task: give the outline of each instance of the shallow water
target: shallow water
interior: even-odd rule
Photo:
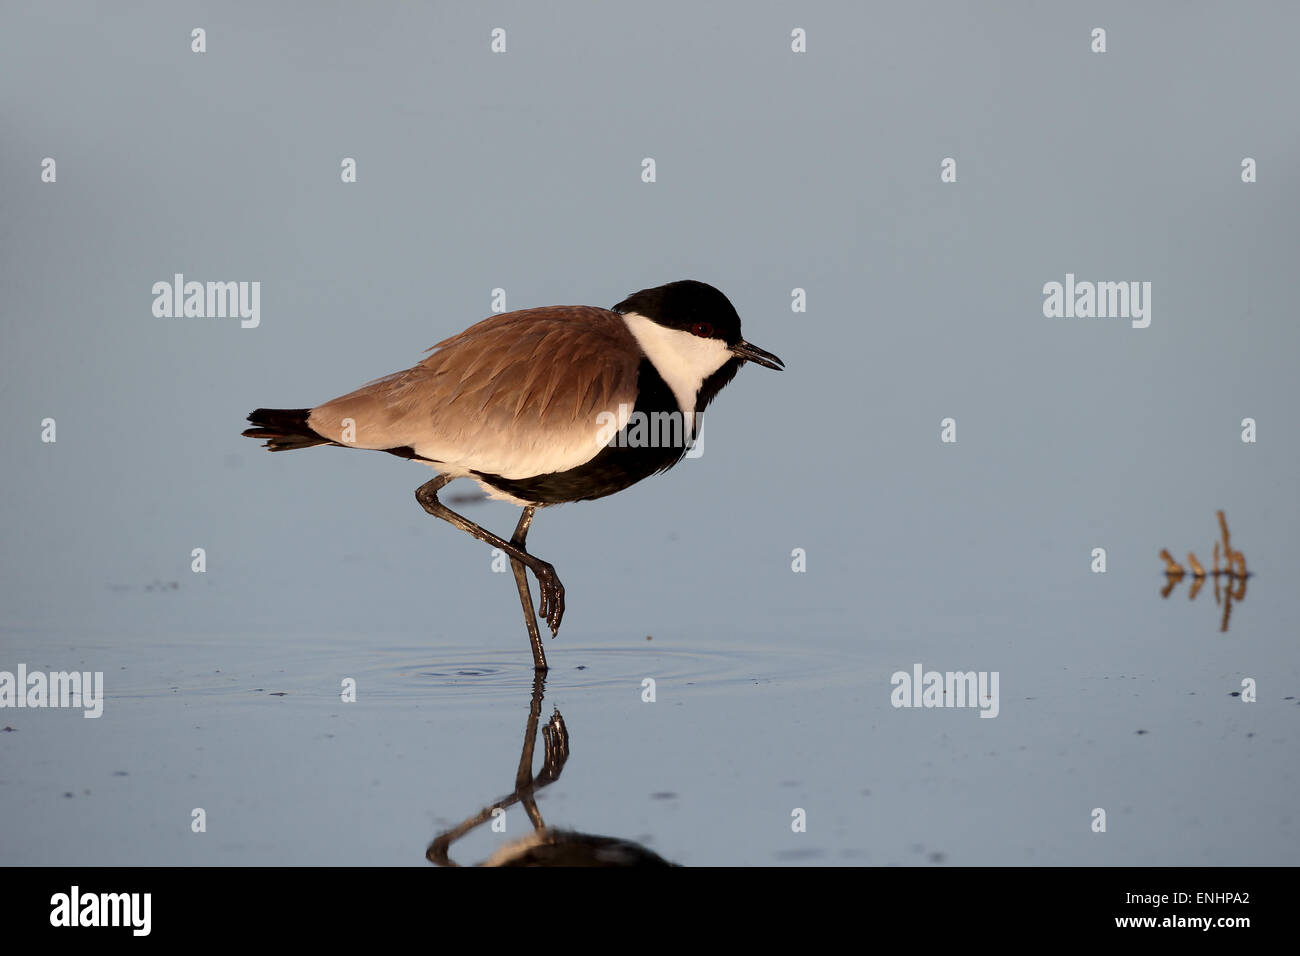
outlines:
[[[1282,607],[1270,582],[1256,578],[1223,635],[1210,597],[1160,599],[1160,575],[1149,575],[1123,602],[1019,597],[1007,614],[1005,594],[972,603],[968,613],[890,637],[888,621],[869,633],[734,632],[725,639],[551,640],[542,721],[558,708],[568,729],[571,755],[558,778],[538,793],[546,825],[630,840],[682,864],[1289,863],[1296,852],[1294,747],[1300,692],[1290,631],[1270,625]],[[12,630],[4,632],[5,652],[34,668],[103,667],[108,690],[103,717],[91,721],[70,710],[5,710],[0,797],[15,825],[0,833],[0,852],[7,863],[331,863],[420,864],[434,836],[512,792],[531,703],[532,673],[522,627],[498,650],[365,634],[192,635],[184,640]],[[1001,673],[997,719],[980,719],[976,709],[892,707],[890,674],[913,667],[973,668],[973,659]],[[505,832],[480,827],[453,846],[453,860],[475,863],[532,828],[517,804],[507,811]],[[1261,680],[1258,704],[1235,698],[1243,646]],[[1108,809],[1108,833],[1092,834],[1090,812],[1099,805]],[[189,831],[194,807],[206,810],[206,833]],[[339,700],[344,678],[356,679],[356,703]],[[807,833],[791,832],[795,809],[807,811]],[[644,679],[655,680],[655,702],[642,700]]]

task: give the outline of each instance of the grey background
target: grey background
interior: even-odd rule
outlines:
[[[431,836],[509,790],[528,705],[531,667],[512,580],[490,572],[489,549],[422,513],[411,494],[428,469],[386,457],[317,449],[272,457],[238,434],[251,408],[311,406],[420,359],[423,348],[489,314],[491,289],[506,288],[509,307],[614,303],[633,290],[689,276],[715,284],[737,305],[748,338],[785,359],[785,374],[747,367],[706,415],[704,456],[614,497],[540,513],[529,546],[558,567],[570,597],[546,692],[573,734],[573,759],[541,802],[549,823],[641,840],[680,863],[1293,863],[1299,858],[1295,813],[1297,449],[1295,276],[1297,9],[1291,4],[670,4],[164,4],[117,6],[6,4],[0,17],[0,245],[4,494],[0,499],[0,668],[104,670],[110,695],[99,721],[60,711],[0,712],[0,860],[10,863],[418,863]],[[1161,600],[1160,547],[1208,558],[1220,507],[1256,574],[1225,635],[1210,592]],[[918,662],[939,670],[999,670],[1002,715],[889,707],[889,674]],[[178,271],[195,280],[261,280],[262,321],[154,318],[150,288]],[[1041,288],[1065,277],[1152,282],[1152,323],[1043,317]],[[505,532],[518,512],[495,502],[467,514]],[[1229,696],[1246,676],[1261,682],[1256,705]],[[502,837],[484,833],[463,855],[481,860]],[[1107,28],[1109,53],[1089,53],[1091,27]],[[339,680],[358,678],[359,702],[339,703]],[[339,182],[342,157],[358,159],[359,183]],[[208,810],[208,833],[189,832],[191,807]],[[1091,808],[1107,808],[1109,832],[1089,832]],[[940,444],[939,420],[956,418],[958,443]],[[958,183],[939,183],[939,162],[957,158]],[[1259,183],[1240,182],[1242,157],[1259,161]],[[208,53],[190,53],[192,27],[207,28]],[[506,55],[488,52],[495,26],[509,31]],[[1107,548],[1107,574],[1089,572],[1092,548]],[[808,810],[809,832],[789,832],[793,807]],[[58,160],[58,184],[39,181],[44,156]],[[208,572],[189,572],[191,548],[207,549]],[[791,288],[807,289],[808,313],[790,312]],[[794,26],[808,30],[808,53],[790,53]],[[1239,441],[1245,416],[1259,422],[1258,444]],[[659,681],[658,703],[641,703],[642,678]],[[58,443],[40,442],[42,418],[57,419]],[[807,549],[808,573],[790,572],[794,547]],[[640,182],[644,156],[656,158],[658,182]]]

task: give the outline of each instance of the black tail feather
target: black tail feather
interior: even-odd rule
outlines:
[[[274,452],[336,443],[314,432],[306,422],[312,409],[272,409],[258,408],[248,416],[248,421],[257,427],[242,431],[243,436],[267,440],[264,447]]]

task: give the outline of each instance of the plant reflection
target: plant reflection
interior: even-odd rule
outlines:
[[[1207,572],[1198,560],[1193,552],[1189,552],[1187,558],[1193,580],[1189,593],[1189,600],[1194,600],[1200,591],[1207,577],[1213,577],[1216,604],[1223,607],[1220,631],[1227,632],[1233,603],[1245,601],[1248,573],[1243,552],[1232,548],[1224,511],[1218,510],[1217,515],[1221,533],[1222,552],[1218,541],[1214,542],[1212,571]],[[1160,556],[1165,561],[1167,582],[1160,592],[1162,597],[1167,599],[1187,573],[1186,569],[1174,559],[1167,549],[1161,549]],[[1220,568],[1221,553],[1225,566]],[[1221,577],[1224,581],[1221,587]]]

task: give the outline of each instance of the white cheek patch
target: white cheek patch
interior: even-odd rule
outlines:
[[[643,350],[673,393],[682,412],[689,431],[694,431],[694,410],[698,393],[704,381],[734,356],[725,343],[720,340],[698,337],[686,331],[664,327],[635,312],[628,312],[623,318]]]

